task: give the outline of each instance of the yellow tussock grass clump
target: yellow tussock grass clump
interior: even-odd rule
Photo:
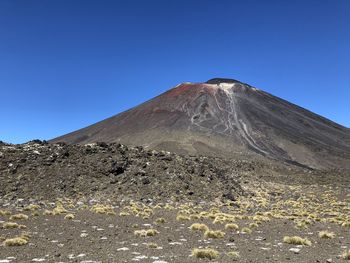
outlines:
[[[4,222],[2,225],[3,228],[6,229],[14,229],[18,228],[21,229],[25,229],[26,227],[25,225],[14,223],[16,222]]]
[[[115,211],[114,211],[113,207],[106,205],[97,204],[93,206],[92,205],[91,211],[96,213],[99,214],[116,215]]]
[[[235,251],[231,251],[227,253],[228,256],[235,260],[236,259],[238,259],[240,257],[239,252]]]
[[[270,218],[266,216],[258,215],[254,216],[253,219],[255,221],[266,222],[270,221]]]
[[[86,210],[90,207],[88,205],[84,204],[80,207],[79,206],[79,210]]]
[[[123,211],[119,213],[119,216],[128,216],[131,214],[125,211]]]
[[[192,224],[189,228],[194,231],[200,231],[205,232],[209,230],[208,226],[204,224],[199,223],[196,223]]]
[[[30,214],[33,216],[35,216],[35,217],[40,215],[38,211],[34,211]]]
[[[166,204],[164,207],[165,210],[174,210],[175,209],[172,205]]]
[[[350,227],[350,221],[348,222],[344,222],[340,225],[343,227]]]
[[[71,220],[75,218],[74,214],[68,213],[70,214],[66,214],[64,218],[64,219]]]
[[[241,232],[244,233],[248,234],[252,233],[252,230],[250,228],[246,227],[245,227],[243,228],[242,228]]]
[[[296,223],[295,227],[299,229],[304,229],[308,228],[308,224],[304,221],[300,221],[296,222]]]
[[[143,215],[142,218],[145,219],[149,219],[151,217],[148,215]]]
[[[336,236],[335,235],[333,232],[325,231],[320,231],[318,235],[319,235],[320,238],[328,239],[332,239]]]
[[[44,217],[46,215],[54,215],[54,212],[50,210],[45,210],[43,213]]]
[[[310,241],[306,238],[302,238],[298,236],[286,236],[283,238],[283,242],[289,244],[298,245],[302,245],[311,246],[311,241]]]
[[[176,218],[177,221],[189,221],[190,219],[190,217],[186,215],[180,214],[178,214]]]
[[[349,251],[345,251],[342,255],[342,258],[345,260],[350,260],[350,250],[347,250]]]
[[[196,258],[205,259],[211,259],[209,260],[215,259],[219,257],[219,253],[218,251],[211,248],[196,248],[192,250],[192,256],[195,256]]]
[[[214,239],[219,238],[223,238],[225,235],[225,233],[219,230],[207,230],[204,234],[205,237],[208,238],[212,238]]]
[[[154,236],[159,233],[158,231],[154,229],[150,229],[146,230],[142,229],[143,230],[138,230],[134,231],[134,233],[136,236],[145,237],[150,236]]]
[[[250,229],[255,228],[257,228],[259,225],[256,223],[250,223],[249,226]]]
[[[3,241],[3,245],[6,246],[19,246],[26,245],[28,243],[29,239],[29,235],[24,233],[22,235],[17,237],[6,239]]]
[[[16,238],[11,238],[7,239],[2,243],[6,246],[19,246],[26,245],[28,242],[28,240],[21,237],[14,237]]]
[[[147,244],[148,248],[155,249],[159,248],[157,247],[159,246],[155,243],[149,243]]]
[[[24,208],[24,210],[29,211],[34,211],[39,209],[40,207],[40,206],[35,204],[31,204],[27,206]]]
[[[201,218],[202,217],[198,214],[193,214],[191,215],[190,216],[190,220],[197,220]]]
[[[222,213],[218,213],[220,214],[215,214],[215,220],[214,218],[213,224],[222,224],[226,223],[235,222],[235,218],[236,219],[234,216]]]
[[[4,210],[0,209],[0,216],[6,216],[11,215],[11,212],[7,210]]]
[[[15,214],[9,217],[11,218],[8,219],[13,220],[27,220],[28,218],[28,216],[24,214]]]
[[[2,228],[7,229],[12,229],[20,227],[18,226],[20,225],[14,222],[5,222],[2,224]]]
[[[229,223],[225,225],[225,229],[228,230],[238,230],[239,228],[240,227],[236,224],[232,223]]]
[[[157,205],[153,206],[153,209],[161,209],[162,207],[162,205],[160,204],[155,204]]]
[[[158,218],[154,221],[158,224],[163,224],[167,221],[163,218]]]
[[[225,217],[221,216],[215,216],[214,214],[215,217],[213,221],[213,224],[224,224],[225,222]]]
[[[54,215],[58,215],[63,214],[68,212],[63,206],[63,205],[59,203],[60,204],[56,204],[58,205],[52,210],[53,214]]]

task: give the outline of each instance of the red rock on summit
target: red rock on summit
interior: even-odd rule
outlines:
[[[200,155],[215,155],[233,158],[238,155],[252,155],[256,154],[296,165],[314,168],[350,168],[350,129],[342,126],[300,107],[236,80],[215,78],[204,83],[186,83],[180,84],[155,98],[129,110],[82,129],[54,139],[50,142],[64,142],[72,144],[76,143],[83,144],[101,141],[108,142],[119,142],[129,145],[142,145],[146,147],[171,151],[183,154]]]

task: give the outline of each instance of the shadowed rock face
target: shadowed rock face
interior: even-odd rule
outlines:
[[[272,95],[235,80],[215,78],[203,83],[187,83],[181,84],[153,99],[127,111],[85,128],[54,139],[51,142],[63,141],[71,144],[76,143],[84,144],[98,141],[117,142],[134,145],[142,145],[147,147],[172,151],[184,154],[219,155],[229,157],[254,153],[260,155],[293,164],[315,168],[350,168],[350,130],[329,120]]]

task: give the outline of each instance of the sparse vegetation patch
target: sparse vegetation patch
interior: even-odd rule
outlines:
[[[283,238],[283,242],[289,244],[298,245],[302,245],[311,246],[311,241],[310,241],[306,238],[302,238],[298,236],[286,236]]]
[[[8,219],[13,220],[27,220],[29,217],[27,215],[23,214],[15,214],[9,217],[11,218]]]
[[[196,257],[196,258],[205,259],[211,259],[209,260],[215,259],[219,257],[219,252],[217,250],[210,248],[196,248],[192,250],[192,255]]]
[[[320,238],[327,239],[331,239],[335,237],[335,234],[333,232],[325,231],[320,231],[318,235],[319,235]]]

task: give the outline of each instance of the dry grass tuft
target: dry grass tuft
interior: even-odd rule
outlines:
[[[199,249],[201,248],[196,248],[192,250],[192,255],[196,257],[196,258],[205,259],[211,259],[209,260],[215,259],[219,257],[219,253],[218,251],[211,248],[207,248]]]
[[[27,220],[29,217],[27,215],[23,214],[15,214],[9,217],[11,218],[8,219],[13,220]]]
[[[96,213],[99,214],[116,215],[115,211],[114,211],[113,207],[106,205],[97,204],[93,206],[92,205],[91,211]]]
[[[157,218],[155,221],[155,223],[159,224],[163,224],[167,221],[163,218]]]
[[[259,227],[258,223],[250,223],[249,226],[250,229]]]
[[[19,224],[18,224],[14,222],[5,222],[2,224],[2,228],[7,229],[12,229],[19,228]]]
[[[308,224],[304,221],[300,221],[296,222],[295,228],[301,229],[305,229],[308,228]]]
[[[25,229],[28,228],[24,225],[15,223],[16,222],[5,222],[2,224],[2,228],[7,229],[14,229],[18,228],[21,229]]]
[[[235,251],[231,251],[226,254],[234,260],[238,260],[236,259],[240,258],[239,252]]]
[[[50,210],[44,210],[43,214],[44,216],[47,215],[54,215],[54,212]]]
[[[84,204],[82,206],[77,209],[82,210],[87,210],[89,208],[88,205]]]
[[[253,218],[254,221],[262,222],[266,222],[270,221],[270,218],[266,216],[259,215],[255,215]]]
[[[205,238],[214,238],[212,239],[223,238],[225,235],[225,233],[219,230],[213,231],[215,230],[210,230],[208,229],[204,234]]]
[[[350,227],[350,221],[346,222],[344,222],[340,225],[343,227]]]
[[[306,238],[302,238],[298,236],[294,236],[290,237],[291,236],[286,236],[283,238],[283,242],[289,244],[298,245],[302,245],[311,246],[311,241],[310,241]]]
[[[147,247],[153,249],[157,249],[158,247],[159,246],[155,243],[149,243],[148,242]]]
[[[26,211],[35,211],[39,209],[40,207],[40,206],[35,204],[31,204],[27,206],[23,209]]]
[[[3,241],[4,246],[19,246],[26,245],[28,242],[29,241],[21,237],[14,237],[16,238],[5,239],[7,240]]]
[[[177,221],[189,221],[191,218],[189,216],[181,214],[178,214],[176,218]]]
[[[70,214],[65,215],[64,219],[71,220],[75,218],[74,214],[68,213]]]
[[[34,211],[30,214],[35,217],[40,215],[38,211]]]
[[[7,210],[0,209],[0,216],[6,216],[11,215],[11,212]]]
[[[320,238],[328,239],[332,239],[336,236],[335,235],[333,232],[325,231],[320,231],[318,235],[319,235]]]
[[[174,206],[170,205],[171,204],[166,204],[164,207],[165,210],[174,210],[175,209]]]
[[[189,228],[194,231],[200,231],[205,232],[209,230],[208,226],[204,224],[199,223],[196,223],[192,224]]]
[[[241,232],[247,234],[251,234],[252,232],[252,230],[250,228],[246,227],[245,227],[241,229]]]
[[[131,214],[125,211],[123,211],[119,213],[119,216],[128,216]]]
[[[350,250],[347,250],[349,251],[345,251],[342,255],[342,258],[345,260],[350,260]]]
[[[232,223],[229,223],[225,225],[225,229],[228,230],[238,230],[239,228],[240,227],[236,224]]]
[[[63,205],[59,203],[52,211],[53,215],[58,215],[63,214],[68,212],[63,206]]]
[[[23,235],[17,237],[6,239],[3,241],[3,245],[6,246],[20,246],[25,245],[27,244],[29,239],[29,235],[25,234],[21,234]]]
[[[201,218],[202,217],[198,214],[191,214],[190,216],[190,220],[197,220]]]
[[[150,229],[146,230],[142,229],[143,230],[138,230],[134,231],[134,233],[136,236],[145,237],[150,236],[154,236],[159,233],[158,231],[154,229]]]

